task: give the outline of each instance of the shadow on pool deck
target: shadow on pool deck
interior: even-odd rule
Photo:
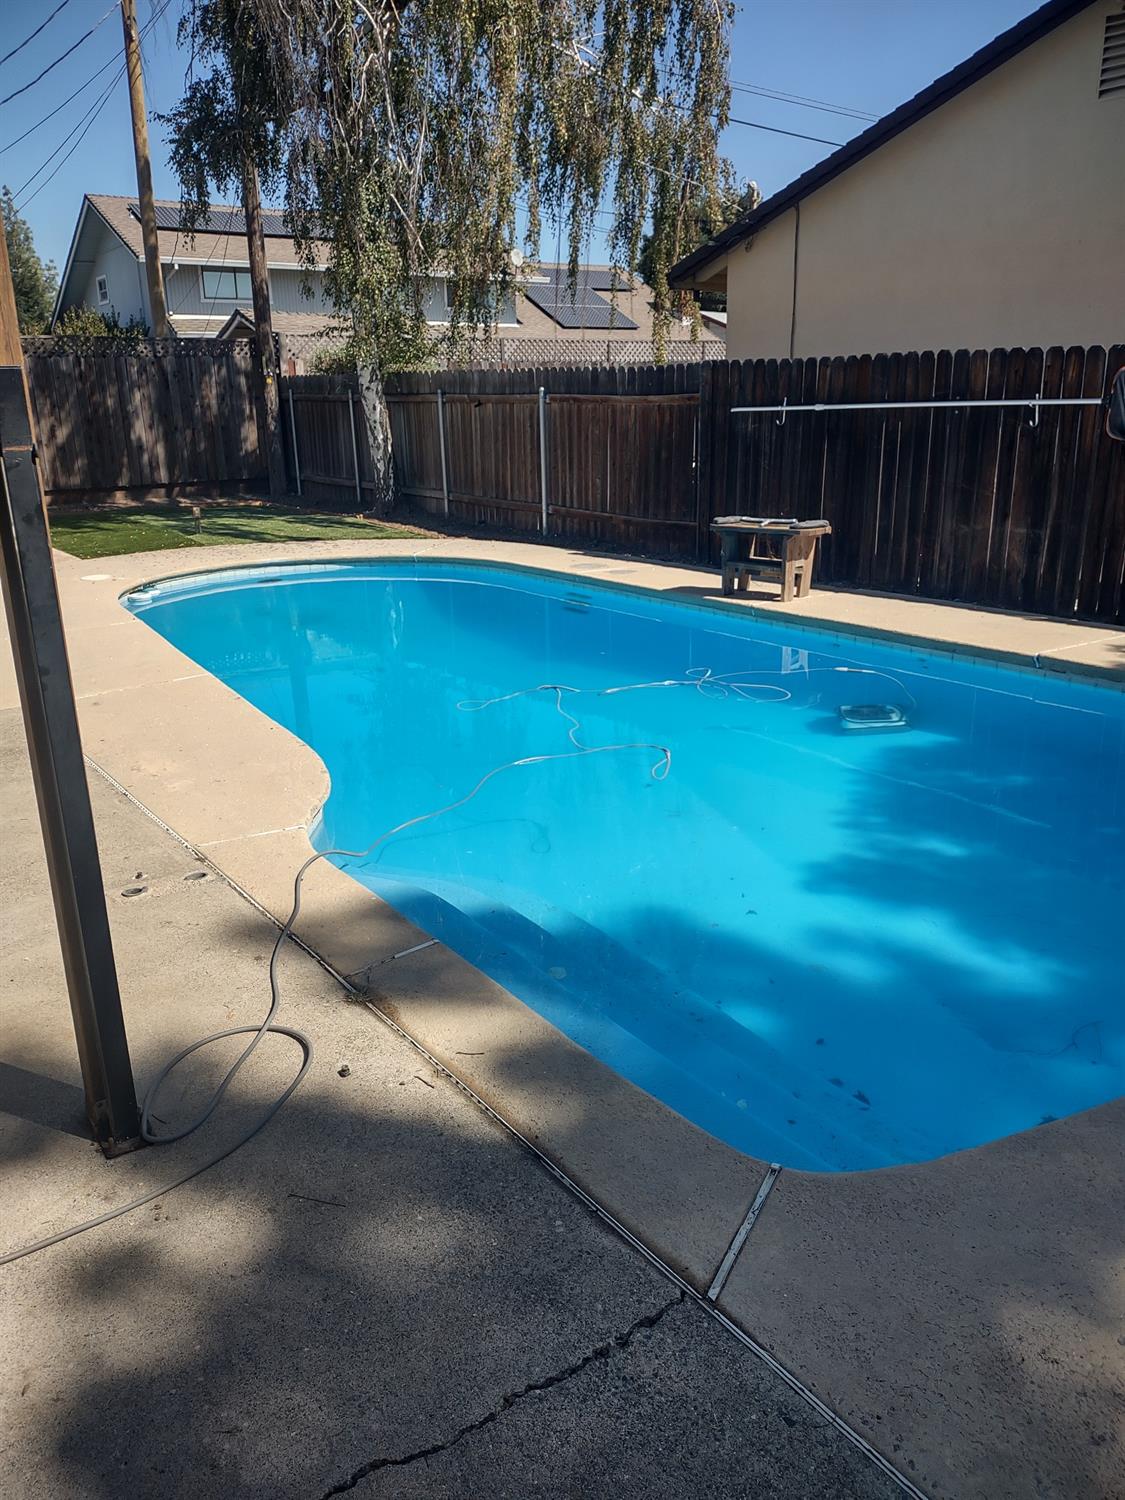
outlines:
[[[1125,1444],[1125,1360],[1119,1203],[1125,1200],[1125,1169],[1120,1144],[1125,1126],[1125,1100],[937,1161],[861,1174],[782,1173],[719,1301],[722,1308],[934,1497],[1022,1500],[1031,1493],[1076,1500],[1116,1500]],[[391,1004],[399,1020],[491,1099],[506,1100],[509,1114],[563,1162],[589,1162],[599,1123],[575,1113],[569,1120],[548,1084],[560,1065],[553,1049],[490,1050],[487,1058],[455,1055],[450,1045],[490,1048],[489,1019],[499,1000],[495,987],[466,985],[462,962],[439,947],[406,961],[422,971],[413,982],[396,972]],[[769,947],[730,945],[725,959],[731,974],[787,972]],[[664,944],[700,936],[677,929],[674,912],[650,911],[650,931]]]
[[[1117,1497],[1125,1459],[1125,1316],[1119,1205],[1125,1201],[1125,1099],[937,1161],[861,1174],[782,1173],[721,1298],[722,1307],[932,1495],[954,1497]],[[676,906],[638,905],[631,920],[631,945],[658,966],[705,943],[718,988],[739,994],[770,984],[770,994],[796,993],[817,966],[832,966],[841,1017],[883,1006],[891,1027],[922,985],[975,1041],[1003,1048],[994,957],[1014,862],[1028,860],[1052,831],[1016,824],[1016,838],[999,840],[984,809],[1004,787],[960,785],[982,798],[980,806],[936,797],[921,805],[914,792],[890,780],[865,780],[849,811],[847,856],[808,864],[805,877],[810,903],[809,937],[797,957],[782,953],[765,935],[735,940],[685,922]],[[494,1100],[527,1100],[556,1066],[549,1051],[514,1047],[479,1064],[449,1047],[482,1045],[498,996],[494,986],[467,982],[465,966],[440,946],[413,957],[391,974],[378,969],[372,980],[401,1023]],[[1111,946],[1077,945],[1060,969],[1046,928],[1032,922],[1003,956],[1048,979],[1030,1047],[1072,1073],[1103,1067],[1108,1027],[1120,1005]],[[818,917],[818,900],[846,893],[925,916],[935,929],[958,941],[936,952],[914,949],[878,924],[846,937]],[[537,1133],[563,1163],[588,1156],[591,1122],[550,1117]],[[1085,913],[1093,932],[1114,933],[1113,890],[1101,887],[1105,910]],[[932,750],[931,770],[951,772],[958,765],[953,746]],[[911,1054],[903,1025],[903,1065],[924,1075],[928,1058]],[[899,876],[889,889],[877,857],[892,852]],[[1065,827],[1069,811],[1061,800],[1048,810],[1049,819]],[[865,1077],[846,1080],[870,1096],[877,1092]],[[1067,1009],[1081,1018],[1068,1039]],[[1069,877],[1082,876],[1077,845]],[[1049,915],[1049,888],[1039,916]]]

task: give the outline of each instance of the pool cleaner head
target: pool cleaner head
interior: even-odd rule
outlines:
[[[842,730],[854,732],[858,731],[904,729],[908,727],[908,721],[904,711],[895,705],[883,704],[859,704],[855,705],[841,705],[838,710]]]

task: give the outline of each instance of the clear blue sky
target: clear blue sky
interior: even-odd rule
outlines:
[[[735,19],[730,70],[731,81],[804,96],[872,114],[884,114],[1036,7],[1037,0],[763,0],[746,0]],[[83,191],[130,195],[136,191],[126,86],[118,73],[122,41],[120,19],[115,7],[94,33],[40,82],[0,108],[0,181],[16,190],[41,254],[63,266]],[[743,178],[755,178],[768,196],[834,148],[732,124],[721,143]],[[98,22],[112,0],[66,0],[64,7],[35,40],[0,67],[0,99],[25,85]],[[843,143],[868,122],[735,90],[730,113],[742,119]],[[182,91],[187,58],[176,46],[176,21],[185,0],[172,0],[143,40],[149,112],[170,109]],[[0,0],[0,56],[8,52],[47,17],[60,0]],[[161,128],[151,123],[156,195],[177,198],[179,189],[168,168]],[[84,91],[16,145],[9,144],[62,102],[104,64],[106,68]],[[137,0],[139,22],[143,28],[164,0]],[[109,86],[109,96],[88,130],[81,121]],[[591,258],[598,259],[602,246],[591,244]]]

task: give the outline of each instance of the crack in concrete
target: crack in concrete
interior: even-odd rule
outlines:
[[[483,1416],[465,1425],[447,1439],[405,1455],[376,1458],[358,1468],[345,1480],[325,1492],[322,1500],[351,1491],[362,1480],[383,1469],[406,1466],[448,1450],[467,1437],[489,1426],[528,1395],[551,1389],[571,1379],[593,1364],[607,1360],[627,1348],[637,1334],[655,1327],[670,1311],[686,1302],[686,1292],[680,1291],[676,1296],[651,1313],[641,1316],[624,1331],[596,1347],[577,1361],[541,1379],[504,1395],[499,1404]]]

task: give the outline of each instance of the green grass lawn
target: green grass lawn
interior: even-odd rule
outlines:
[[[291,510],[272,506],[202,506],[199,533],[190,510],[113,509],[86,513],[52,515],[49,519],[53,545],[69,554],[86,559],[144,551],[248,542],[405,538],[425,536],[425,532],[412,527],[362,520],[349,516]]]

